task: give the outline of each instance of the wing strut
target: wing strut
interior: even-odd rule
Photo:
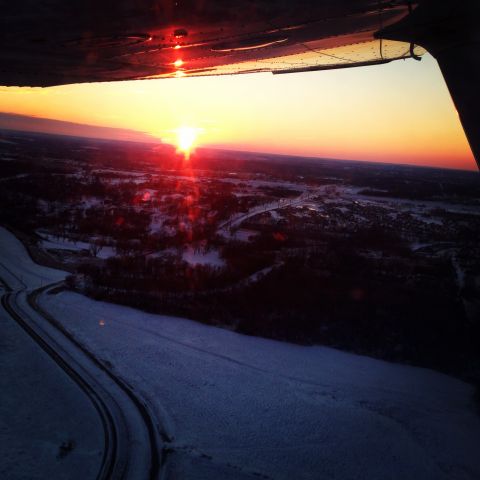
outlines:
[[[420,0],[418,7],[398,23],[385,28],[376,34],[377,38],[405,41],[422,46],[428,50],[437,60],[457,110],[466,135],[477,164],[480,170],[480,28],[478,24],[480,16],[480,0],[466,0],[454,2],[450,0]]]

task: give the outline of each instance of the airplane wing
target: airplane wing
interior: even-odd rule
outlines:
[[[373,38],[376,32],[402,19],[412,7],[406,1],[362,0],[226,0],[219,2],[204,0],[97,0],[52,0],[48,1],[22,0],[20,9],[18,2],[0,0],[0,60],[0,86],[48,86],[73,83],[111,81],[181,76],[216,75],[261,72],[279,73],[344,67],[380,63],[422,54],[421,47],[410,48],[410,43]]]

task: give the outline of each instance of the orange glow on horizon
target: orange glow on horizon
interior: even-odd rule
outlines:
[[[72,85],[47,88],[32,88],[0,87],[0,111],[103,127],[131,130],[159,138],[166,142],[185,145],[190,134],[183,133],[171,139],[177,125],[195,125],[196,136],[202,131],[202,146],[292,155],[435,166],[476,170],[475,163],[456,111],[436,62],[431,56],[427,55],[419,62],[407,60],[380,66],[276,76],[268,74],[191,78],[180,67],[172,75],[172,79]],[[8,128],[8,121],[0,116],[0,128]],[[67,132],[56,126],[59,133],[72,134],[72,128]],[[414,87],[406,89],[405,83]]]

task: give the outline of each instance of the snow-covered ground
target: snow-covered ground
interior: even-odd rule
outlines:
[[[16,238],[13,234],[4,228],[0,226],[0,275],[13,289],[24,288],[38,288],[47,284],[63,280],[68,273],[61,271],[37,265],[31,260],[25,248]]]
[[[0,310],[0,478],[9,480],[24,479],[79,479],[94,478],[101,463],[104,439],[102,425],[93,405],[79,388],[12,319],[1,307]],[[0,276],[14,288],[34,288],[63,279],[66,273],[38,266],[31,261],[25,249],[10,232],[0,227]],[[70,443],[71,449],[62,450],[61,446]]]
[[[241,229],[236,229],[232,234],[231,238],[233,239],[247,242],[248,241],[257,235],[258,235],[258,232],[253,230],[244,229],[240,228]]]
[[[325,479],[480,479],[480,418],[473,400],[474,387],[458,380],[429,370],[393,364],[323,347],[305,347],[246,336],[183,319],[144,313],[130,308],[94,301],[71,291],[40,296],[40,305],[52,314],[85,345],[122,377],[145,399],[173,441],[167,448],[166,478],[199,479]],[[0,229],[1,258],[13,272],[20,272],[31,287],[47,279],[57,281],[64,273],[34,265],[25,250],[7,231]],[[55,406],[39,401],[40,412],[56,412]],[[19,432],[20,438],[28,438],[30,430],[26,429]],[[7,404],[0,412],[4,416],[13,406]],[[46,447],[50,455],[54,450],[53,444]],[[32,453],[22,444],[27,458]],[[24,385],[25,391],[31,392],[31,386]]]
[[[166,230],[163,226],[163,225],[167,217],[164,214],[160,213],[153,213],[151,217],[151,220],[149,228],[150,233],[156,233],[161,232]]]
[[[167,466],[173,478],[201,479],[206,478],[253,478],[257,475],[277,479],[380,479],[480,479],[480,418],[474,407],[472,386],[458,380],[429,370],[392,364],[323,347],[303,347],[241,335],[179,318],[148,314],[132,309],[92,300],[69,291],[54,295],[43,295],[41,304],[66,326],[80,340],[106,361],[147,399],[173,439]]]
[[[76,241],[65,238],[60,238],[44,233],[36,232],[42,237],[41,246],[45,249],[50,249],[74,251],[90,251],[91,245],[89,242]],[[115,256],[116,253],[114,248],[109,246],[98,246],[99,251],[98,251],[96,256],[99,258],[106,259]]]
[[[38,346],[2,309],[0,313],[0,459],[0,478],[8,480],[27,479],[80,479],[95,478],[102,458],[104,437],[101,422],[92,404],[76,384],[72,382]],[[70,442],[72,446],[71,451],[62,451],[61,446]]]
[[[195,249],[190,245],[188,245],[183,253],[182,259],[191,265],[209,265],[213,267],[222,267],[226,264],[222,258],[217,250],[209,250],[208,252],[204,252],[200,250]]]
[[[431,221],[436,221],[431,218],[431,210],[436,209],[442,209],[449,213],[475,215],[480,215],[477,205],[473,204],[471,205],[455,204],[451,202],[438,200],[423,200],[419,201],[400,198],[375,196],[364,195],[359,193],[362,189],[358,187],[342,186],[337,188],[339,195],[344,199],[353,201],[363,205],[378,205],[386,207],[393,208],[398,211],[400,209],[412,211],[420,215],[429,213],[422,218],[423,222]]]

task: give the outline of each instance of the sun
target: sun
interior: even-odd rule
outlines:
[[[177,151],[183,153],[187,159],[190,155],[192,151],[198,135],[199,129],[187,126],[183,126],[176,129],[177,143]]]

